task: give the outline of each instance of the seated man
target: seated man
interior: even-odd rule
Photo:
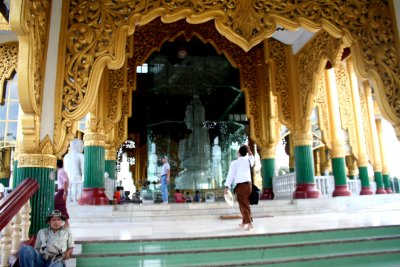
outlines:
[[[176,189],[176,192],[174,194],[174,198],[176,203],[181,203],[185,202],[185,201],[184,197],[182,193],[180,193],[179,189]]]
[[[186,191],[185,202],[192,202],[193,201],[192,197],[188,191],[187,193]]]
[[[50,265],[53,267],[64,267],[65,265],[64,261],[70,258],[74,247],[74,241],[69,228],[64,228],[63,225],[65,218],[59,210],[51,211],[47,217],[48,228],[41,229],[38,233],[34,248],[30,246],[22,246],[19,252],[19,263],[21,267],[46,267]]]

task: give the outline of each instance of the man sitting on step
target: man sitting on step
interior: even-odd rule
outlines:
[[[64,228],[65,218],[59,210],[53,210],[47,217],[47,223],[50,224],[48,228],[41,229],[38,233],[34,248],[30,246],[22,246],[19,252],[19,263],[21,267],[64,267],[65,265],[64,261],[70,258],[74,247],[74,241],[71,232],[68,228]]]

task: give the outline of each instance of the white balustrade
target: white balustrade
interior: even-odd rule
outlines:
[[[9,265],[9,258],[11,253],[12,243],[12,221],[10,221],[3,229],[1,232],[2,236],[1,241],[1,267],[8,267]]]
[[[1,247],[1,260],[0,267],[6,267],[10,266],[9,262],[11,253],[14,255],[18,253],[22,241],[23,242],[29,240],[29,228],[31,224],[30,219],[30,213],[31,211],[29,199],[28,201],[6,226],[5,226],[1,232],[0,249]]]
[[[295,188],[296,182],[296,178],[295,173],[290,173],[285,175],[275,176],[273,178],[273,183],[274,199],[292,199]]]
[[[273,190],[275,197],[274,199],[291,199],[295,190],[296,184],[296,178],[295,173],[291,173],[286,175],[274,176],[273,179]],[[317,189],[321,192],[321,197],[332,197],[335,187],[334,176],[315,176],[315,181]],[[353,180],[347,180],[347,185],[353,196],[357,196],[360,195],[361,189],[361,182],[358,178]],[[375,181],[370,183],[371,190],[375,193],[376,191],[376,185]]]

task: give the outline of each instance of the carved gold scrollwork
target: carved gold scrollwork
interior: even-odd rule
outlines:
[[[125,65],[124,67],[118,70],[110,70],[109,74],[110,84],[109,92],[108,109],[108,120],[113,123],[117,123],[121,119],[122,103],[122,96],[123,92],[126,92],[127,88],[127,69]]]
[[[367,103],[367,97],[363,89],[363,87],[360,87],[359,90],[360,101],[362,116],[362,121],[367,152],[369,158],[373,160],[373,153],[372,136],[370,124],[368,108]]]
[[[343,48],[343,44],[340,39],[336,39],[325,32],[318,34],[318,35],[302,49],[298,55],[298,68],[300,79],[300,103],[302,115],[302,120],[307,119],[310,117],[313,107],[313,102],[317,86],[316,74],[321,73],[325,66],[326,60],[330,60],[332,64],[337,63],[338,55],[341,55]],[[331,45],[327,45],[328,42]]]
[[[291,109],[289,97],[289,79],[287,59],[287,53],[286,55],[287,48],[284,44],[271,38],[268,41],[268,51],[267,60],[271,67],[272,71],[272,88],[273,92],[277,97],[279,105],[279,117],[281,122],[289,128],[291,128],[292,121],[291,114]]]
[[[327,102],[326,93],[326,87],[324,73],[322,72],[318,77],[317,90],[315,100],[315,102],[317,106],[319,122],[319,126],[323,134],[323,140],[326,146],[330,149],[332,148],[331,144],[331,140],[329,128],[329,119]]]
[[[0,98],[1,96],[0,102],[4,104],[4,91],[5,81],[11,78],[12,73],[16,70],[18,63],[18,43],[16,42],[9,42],[0,45],[0,56],[2,60],[1,59],[0,66]]]
[[[194,24],[207,23],[212,20],[219,33],[246,51],[251,52],[256,45],[272,35],[278,24],[290,30],[295,30],[302,27],[315,32],[323,29],[336,38],[342,38],[345,44],[351,47],[357,62],[356,69],[365,77],[372,75],[377,81],[382,106],[389,105],[383,111],[393,121],[400,122],[400,105],[398,89],[400,85],[398,57],[395,50],[392,28],[386,1],[376,0],[356,0],[346,1],[342,0],[322,1],[275,1],[267,0],[251,1],[247,0],[227,1],[218,0],[212,2],[203,0],[197,1],[159,1],[153,0],[135,1],[115,0],[110,2],[104,0],[94,1],[83,0],[70,2],[66,54],[66,66],[63,101],[65,108],[63,118],[79,117],[87,112],[95,98],[99,74],[104,66],[108,64],[116,69],[122,66],[125,56],[126,36],[134,33],[136,25],[144,25],[161,16],[164,23],[171,23],[183,19]],[[306,59],[299,71],[307,71],[301,79],[301,93],[302,117],[306,118],[312,107],[311,102],[310,77],[313,64],[311,59]],[[325,43],[325,47],[332,47]]]
[[[349,78],[348,73],[344,66],[344,62],[336,65],[335,70],[335,74],[339,101],[342,126],[343,129],[347,129],[349,137],[349,144],[352,149],[352,153],[355,155],[358,155],[358,150],[356,132],[355,120],[354,116],[352,99],[351,92],[351,87]]]

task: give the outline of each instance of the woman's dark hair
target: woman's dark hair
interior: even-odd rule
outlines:
[[[63,160],[57,160],[57,167],[59,168],[63,168]]]
[[[246,145],[242,145],[239,149],[239,154],[242,156],[246,156],[248,151],[248,147]]]

